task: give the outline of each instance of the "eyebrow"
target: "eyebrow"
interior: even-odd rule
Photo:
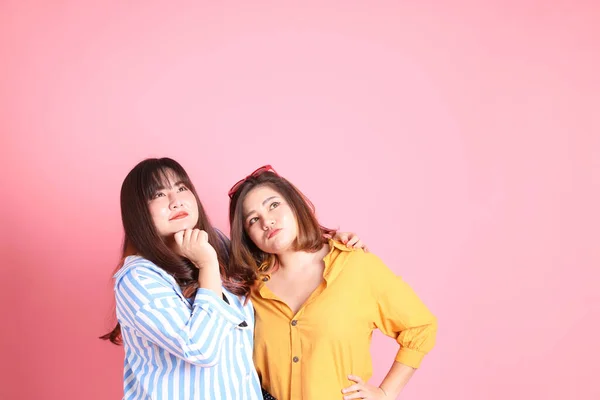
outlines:
[[[269,197],[262,202],[262,204],[263,206],[270,201],[280,196],[276,196],[273,196]],[[254,210],[250,210],[250,211],[244,214],[244,220],[248,218],[248,216],[255,212]]]

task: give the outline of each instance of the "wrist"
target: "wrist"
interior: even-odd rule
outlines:
[[[218,271],[219,269],[219,265],[218,260],[200,260],[196,261],[192,260],[192,263],[200,270],[207,270],[214,269]]]
[[[385,398],[388,398],[388,395],[385,389],[384,389],[380,386],[378,387],[379,389],[383,394]]]

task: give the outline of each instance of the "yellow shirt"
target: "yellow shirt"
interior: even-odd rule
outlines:
[[[264,388],[279,400],[303,400],[342,399],[341,390],[354,383],[346,379],[349,374],[358,375],[366,381],[373,375],[370,348],[372,332],[376,328],[398,341],[400,348],[394,360],[417,369],[425,354],[434,346],[437,324],[436,319],[408,285],[399,278],[375,255],[358,250],[351,250],[336,242],[330,241],[330,251],[325,257],[324,280],[294,316],[286,303],[278,300],[262,281],[252,298],[256,313],[254,361]]]

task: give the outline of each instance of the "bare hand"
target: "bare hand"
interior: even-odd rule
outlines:
[[[368,399],[372,400],[375,399],[379,400],[388,399],[386,393],[379,387],[375,387],[368,384],[363,381],[360,377],[352,375],[348,375],[348,379],[356,383],[342,390],[342,392],[345,396],[343,398],[344,400],[357,399]]]
[[[339,241],[346,245],[349,248],[362,249],[366,252],[368,252],[368,248],[360,239],[356,234],[349,232],[336,232],[335,237],[334,235],[333,240]]]
[[[207,266],[214,265],[218,266],[218,261],[217,254],[215,250],[208,241],[208,236],[205,231],[197,229],[187,229],[177,232],[174,236],[176,247],[176,251],[181,255],[187,258],[194,263],[197,268],[201,269]]]

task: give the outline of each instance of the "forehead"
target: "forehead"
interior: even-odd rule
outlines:
[[[247,194],[243,202],[243,210],[244,214],[257,209],[261,207],[263,202],[267,199],[271,197],[281,197],[280,193],[271,187],[266,185],[262,185],[254,188]]]
[[[173,187],[176,183],[181,181],[181,177],[177,174],[171,169],[163,169],[165,170],[160,170],[155,173],[154,180],[154,184],[159,187],[168,188]]]

